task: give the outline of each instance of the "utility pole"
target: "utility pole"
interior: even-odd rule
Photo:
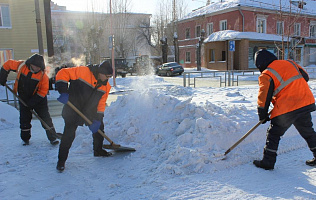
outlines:
[[[110,5],[110,29],[111,35],[112,41],[111,39],[112,44],[111,47],[112,45],[111,57],[112,61],[111,64],[112,62],[113,76],[113,86],[116,87],[116,80],[115,75],[116,77],[115,68],[115,64],[114,51],[115,45],[114,41],[113,26],[112,28],[113,24],[112,9],[112,2],[111,0],[109,1]]]
[[[176,0],[173,0],[173,30],[174,38],[173,36],[174,50],[175,62],[179,63],[179,58],[178,51],[179,53],[178,44],[178,40],[177,29],[177,25],[176,21],[177,19],[176,4]]]
[[[44,55],[43,42],[42,34],[41,23],[40,13],[39,6],[39,0],[35,0],[35,9],[36,17],[37,31],[38,43],[39,53],[40,55]]]

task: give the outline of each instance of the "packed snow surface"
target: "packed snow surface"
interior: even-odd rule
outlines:
[[[32,120],[32,138],[29,146],[22,146],[20,137],[19,120],[19,111],[5,103],[0,103],[0,126],[1,134],[0,153],[0,199],[123,199],[264,199],[316,199],[316,168],[305,165],[305,160],[312,158],[312,154],[304,141],[292,126],[281,139],[276,167],[272,172],[257,168],[251,163],[255,159],[261,159],[268,123],[260,126],[224,158],[223,154],[228,149],[258,122],[256,99],[257,100],[258,85],[250,85],[235,87],[206,87],[196,88],[184,87],[167,82],[163,78],[155,76],[142,76],[138,77],[116,78],[117,87],[113,87],[113,92],[120,91],[120,96],[106,108],[104,120],[105,126],[105,134],[119,145],[136,148],[135,152],[116,153],[111,157],[105,158],[93,157],[91,133],[87,127],[78,127],[76,137],[71,148],[64,173],[59,173],[55,170],[59,146],[50,145],[38,120]],[[62,132],[64,124],[62,116],[52,118],[58,132]],[[316,81],[312,80],[308,83],[312,91],[316,95]],[[50,91],[49,100],[55,100],[58,96],[57,91]],[[5,98],[5,89],[1,85],[0,89],[1,99]],[[316,116],[313,112],[313,120],[315,124]]]

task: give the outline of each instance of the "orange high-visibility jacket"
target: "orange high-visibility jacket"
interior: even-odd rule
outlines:
[[[30,71],[29,67],[26,66],[24,61],[8,60],[3,65],[3,69],[4,69],[9,73],[10,70],[18,73],[15,82],[13,90],[16,92],[18,92],[21,98],[26,97],[24,96],[30,97],[36,94],[40,97],[44,98],[48,94],[49,86],[49,79],[47,75],[46,75],[44,71],[39,71],[38,73],[34,73],[29,77],[27,77]],[[21,84],[21,86],[18,85]]]
[[[258,103],[258,107],[267,110],[271,100],[274,106],[270,117],[271,119],[275,117],[298,109],[315,103],[314,97],[306,81],[299,70],[303,70],[307,74],[305,70],[300,66],[294,62],[290,60],[274,60],[262,73],[259,77],[259,86]],[[270,86],[272,80],[274,84],[272,99],[269,99],[268,91]]]
[[[97,80],[92,72],[89,67],[83,66],[68,68],[64,68],[59,71],[56,76],[56,84],[57,88],[60,93],[69,93],[69,101],[85,114],[90,120],[95,120],[93,119],[102,120],[95,115],[97,114],[102,114],[102,118],[104,113],[106,105],[106,101],[111,88],[110,84],[102,85],[100,87],[96,87],[97,85]],[[71,120],[71,117],[75,116],[74,112],[65,105],[63,112],[63,117]],[[70,83],[68,88],[68,82]]]

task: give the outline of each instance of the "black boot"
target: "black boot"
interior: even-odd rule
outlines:
[[[94,150],[94,156],[97,157],[108,157],[112,155],[113,154],[102,149],[99,150]]]
[[[57,139],[53,140],[51,140],[50,143],[55,146],[55,145],[59,144],[59,140]]]
[[[253,163],[256,167],[262,168],[266,170],[272,170],[274,169],[275,161],[276,163],[276,158],[277,154],[273,152],[265,150],[264,151],[263,159],[261,160],[254,160]]]
[[[108,157],[112,155],[112,153],[108,152],[104,150],[103,151],[102,145],[103,147],[103,140],[104,140],[103,136],[98,133],[94,133],[93,136],[93,144],[94,156],[97,157]]]
[[[312,160],[308,160],[306,161],[306,165],[312,166],[316,166],[316,160],[315,156]]]
[[[64,171],[65,167],[65,162],[59,161],[57,163],[56,169],[60,172]]]
[[[21,135],[20,133],[21,138],[23,141],[23,146],[28,145],[29,145],[29,141],[31,137],[31,133],[30,129],[21,129]]]
[[[56,135],[57,135],[57,134],[54,128],[50,128],[52,129],[46,130],[47,138],[49,139],[50,143],[50,144],[55,145],[59,144],[59,140],[56,140],[58,139],[54,136]]]
[[[272,170],[274,169],[274,165],[269,164],[265,162],[263,161],[265,160],[254,160],[253,163],[256,167],[262,168],[266,170]]]

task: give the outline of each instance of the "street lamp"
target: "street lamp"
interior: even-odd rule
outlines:
[[[174,44],[174,48],[175,62],[179,63],[179,58],[178,51],[179,53],[178,46],[178,39],[177,32],[174,32],[174,42],[173,40]]]
[[[201,50],[203,42],[205,38],[205,31],[203,28],[201,31],[201,36],[200,34],[199,40],[197,46],[197,71],[201,71]]]
[[[167,39],[168,38],[164,37],[160,39],[162,51],[162,61],[163,63],[167,63],[168,49]]]

